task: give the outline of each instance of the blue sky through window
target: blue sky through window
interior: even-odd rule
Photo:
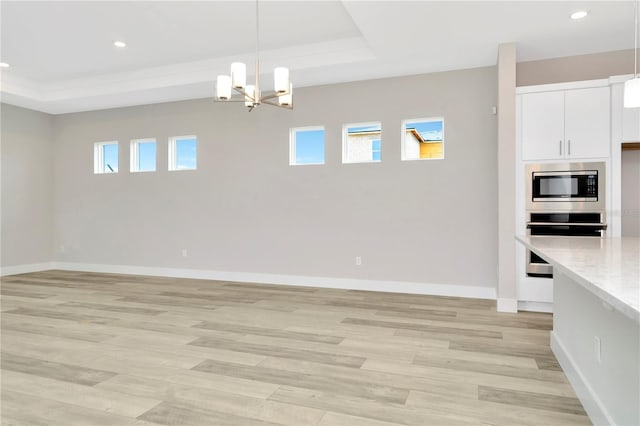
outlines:
[[[347,132],[349,133],[353,133],[371,131],[381,131],[381,126],[379,125],[370,125],[366,126],[360,126],[348,127]]]
[[[375,161],[381,161],[381,140],[373,140],[372,143],[372,160]]]
[[[441,141],[443,137],[443,120],[436,120],[434,121],[424,121],[406,122],[406,129],[415,128],[419,134],[420,133],[424,140],[429,141]]]
[[[197,143],[196,138],[187,138],[183,139],[176,139],[175,145],[176,170],[196,169],[196,147]]]
[[[113,173],[118,171],[118,144],[104,144],[103,147],[103,168],[105,173]]]
[[[322,128],[315,130],[299,130],[295,132],[295,164],[320,164],[324,163],[324,152],[325,132]]]
[[[139,142],[138,145],[138,171],[156,171],[156,142]]]

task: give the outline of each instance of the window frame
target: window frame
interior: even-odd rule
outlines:
[[[435,160],[445,160],[445,118],[441,116],[437,116],[435,117],[422,118],[408,119],[402,120],[401,125],[401,161],[412,161]],[[406,150],[405,146],[406,142],[406,127],[407,123],[424,122],[438,122],[438,121],[442,122],[442,157],[438,158],[406,158]]]
[[[198,139],[196,135],[185,135],[181,136],[173,136],[169,138],[168,145],[168,171],[190,171],[197,170],[198,160]],[[196,142],[196,148],[195,167],[191,168],[177,168],[177,162],[176,149],[177,141],[183,139],[194,139]]]
[[[119,172],[119,158],[120,154],[119,147],[119,142],[116,140],[112,140],[110,141],[103,141],[94,143],[94,174],[115,174]],[[117,170],[113,171],[106,171],[104,161],[104,147],[109,145],[116,145],[118,154],[117,155],[118,163]]]
[[[289,165],[294,166],[322,165],[326,164],[326,130],[324,126],[320,125],[318,126],[312,126],[294,127],[290,128],[289,137]],[[320,131],[320,130],[324,132],[323,149],[323,162],[303,163],[296,163],[296,151],[297,147],[296,144],[297,140],[296,137],[296,133],[300,131]]]
[[[157,153],[157,140],[154,138],[143,138],[139,139],[134,139],[130,141],[130,173],[138,173],[153,172],[157,171],[158,158]],[[155,153],[154,170],[139,170],[139,147],[141,143],[149,143],[154,142],[156,150]]]
[[[342,164],[357,164],[382,163],[382,141],[383,143],[382,133],[383,129],[381,121],[373,121],[369,122],[360,122],[343,124],[342,129]],[[361,127],[376,126],[379,125],[380,129],[380,134],[379,138],[374,140],[380,140],[380,160],[354,161],[348,161],[348,146],[347,142],[348,138],[348,129],[352,127]]]

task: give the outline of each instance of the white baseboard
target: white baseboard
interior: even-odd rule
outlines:
[[[36,272],[54,269],[54,262],[42,262],[44,263],[39,263],[19,265],[4,267],[0,268],[0,276],[5,276],[26,273]]]
[[[516,299],[501,298],[497,298],[497,311],[499,312],[503,312],[516,313],[518,309],[518,303]]]
[[[583,374],[579,369],[566,349],[555,333],[551,331],[551,348],[564,372],[588,415],[591,421],[595,425],[614,425],[615,423],[600,400],[595,393]]]
[[[415,294],[488,299],[496,299],[496,290],[492,287],[487,287],[445,284],[423,283],[396,281],[368,280],[343,278],[288,275],[260,273],[237,272],[191,269],[148,267],[120,265],[54,262],[55,269],[92,272],[158,276],[165,277],[220,280],[226,281],[289,285],[295,286],[329,288]]]
[[[553,313],[553,303],[547,302],[518,301],[518,310],[523,311],[536,312]]]

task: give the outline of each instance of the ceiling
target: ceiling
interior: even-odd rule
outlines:
[[[218,74],[227,74],[231,61],[241,60],[253,67],[256,45],[254,1],[4,1],[0,3],[1,33],[0,60],[12,66],[0,69],[2,101],[54,114],[213,96],[213,84]],[[495,65],[498,44],[508,42],[517,42],[518,62],[634,48],[633,1],[389,1],[282,1],[260,0],[260,58],[265,87],[274,66],[289,66],[294,87],[299,87]],[[589,16],[577,22],[568,16],[576,10],[589,10]],[[128,47],[119,49],[112,45],[115,40],[124,40]]]

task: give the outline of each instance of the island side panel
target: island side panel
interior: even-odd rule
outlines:
[[[554,315],[551,342],[552,349],[594,424],[640,425],[640,324],[619,312],[564,274],[558,268],[554,268]],[[600,338],[600,360],[598,360],[596,338]]]

